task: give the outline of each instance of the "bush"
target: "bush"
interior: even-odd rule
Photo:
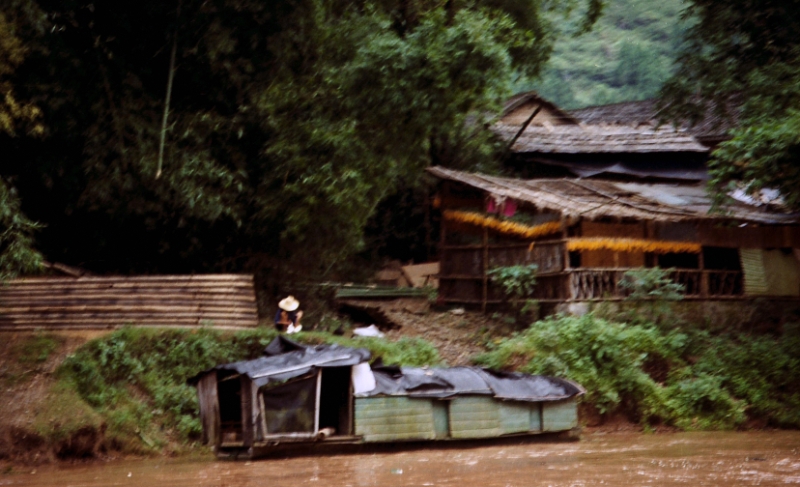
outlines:
[[[675,425],[684,429],[698,429],[702,430],[717,429],[732,429],[743,423],[745,418],[743,401],[736,401],[723,386],[723,378],[704,374],[699,375],[675,382],[666,389],[665,394],[667,398],[666,405],[669,409]]]
[[[511,366],[528,373],[567,377],[583,385],[587,390],[586,401],[602,415],[624,408],[637,420],[664,419],[664,404],[658,392],[659,385],[644,370],[646,364],[658,361],[670,367],[683,365],[680,355],[686,339],[685,335],[677,333],[663,334],[655,327],[633,326],[606,321],[590,313],[581,317],[560,316],[537,322],[523,332],[503,342],[489,353],[477,358],[477,363],[494,368],[507,368]]]
[[[646,423],[663,422],[685,429],[731,429],[741,426],[749,417],[769,425],[800,428],[800,384],[796,379],[800,364],[800,332],[797,327],[787,327],[782,337],[735,335],[712,336],[706,332],[696,331],[685,333],[660,329],[654,325],[631,325],[604,320],[592,313],[582,317],[560,316],[535,323],[523,332],[500,342],[493,350],[477,359],[479,364],[495,368],[510,368],[532,373],[560,376],[575,380],[588,390],[584,401],[602,415],[618,412],[626,414],[630,419]]]
[[[634,303],[633,309],[628,313],[621,316],[627,321],[640,324],[654,323],[661,325],[674,317],[673,303],[683,299],[686,288],[682,285],[673,281],[669,274],[675,269],[662,269],[658,267],[651,268],[639,268],[626,271],[619,282],[619,286],[629,293],[625,300]]]
[[[777,338],[766,336],[753,336],[740,334],[713,337],[703,333],[698,333],[696,338],[697,348],[703,351],[693,369],[699,374],[709,374],[719,378],[723,386],[735,397],[742,399],[747,406],[748,415],[774,426],[800,428],[800,383],[797,379],[797,375],[800,370],[800,332],[796,326],[787,326],[783,335]]]
[[[197,330],[155,330],[128,327],[87,343],[64,361],[58,372],[61,383],[77,393],[83,400],[103,417],[108,426],[106,435],[113,448],[138,453],[159,450],[172,441],[184,444],[198,438],[202,432],[195,389],[185,383],[188,378],[218,364],[258,357],[277,334],[275,330],[263,328],[232,333],[227,333],[206,328]],[[381,357],[385,363],[415,366],[439,364],[440,359],[436,350],[431,344],[421,339],[403,338],[395,342],[371,338],[348,339],[323,333],[302,333],[292,337],[299,341],[309,343],[337,342],[343,345],[370,349],[374,358]]]

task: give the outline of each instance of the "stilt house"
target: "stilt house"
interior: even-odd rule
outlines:
[[[631,269],[656,266],[672,269],[672,278],[684,286],[687,300],[730,302],[757,297],[783,301],[800,299],[800,215],[785,212],[778,196],[765,191],[761,200],[736,192],[733,203],[722,212],[712,212],[712,202],[706,191],[708,148],[725,136],[708,124],[705,131],[659,126],[647,112],[653,105],[624,104],[566,113],[532,93],[513,98],[494,130],[510,146],[508,169],[518,177],[497,177],[434,167],[427,171],[441,181],[438,202],[442,215],[440,254],[439,296],[444,302],[488,309],[503,303],[503,296],[487,275],[492,268],[520,264],[537,264],[538,282],[533,295],[546,309],[566,310],[571,304],[625,299],[625,291],[618,285],[623,273]],[[638,113],[628,124],[624,123],[625,113]]]

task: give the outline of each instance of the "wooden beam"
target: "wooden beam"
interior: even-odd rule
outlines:
[[[242,436],[243,446],[249,448],[253,446],[254,438],[254,424],[252,398],[252,381],[248,376],[240,375],[241,393],[241,408],[242,430]]]
[[[489,274],[488,276],[489,267],[488,228],[483,228],[483,273],[482,304],[481,308],[483,313],[486,313],[488,297],[488,288]]]
[[[319,434],[319,422],[320,412],[321,392],[322,368],[318,368],[317,372],[316,381],[315,403],[314,422],[314,435]]]

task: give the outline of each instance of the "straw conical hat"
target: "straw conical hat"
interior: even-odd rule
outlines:
[[[299,301],[290,295],[278,303],[279,308],[285,311],[291,312],[296,310],[299,306]]]

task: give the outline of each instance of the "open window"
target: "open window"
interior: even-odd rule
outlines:
[[[352,404],[351,367],[321,368],[314,372],[292,380],[261,389],[259,396],[267,436],[278,435],[316,435],[325,428],[332,428],[334,435],[350,435],[352,431]]]

